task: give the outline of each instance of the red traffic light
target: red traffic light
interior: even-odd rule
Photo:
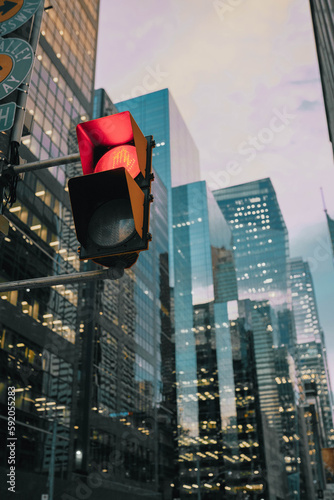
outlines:
[[[112,170],[123,167],[128,171],[133,178],[135,178],[141,173],[139,168],[137,155],[135,147],[130,145],[123,145],[114,148],[110,150],[100,158],[95,167],[94,172],[96,173],[109,170]]]
[[[108,267],[121,264],[124,268],[131,267],[136,261],[140,251],[147,250],[151,237],[149,233],[149,208],[152,197],[150,193],[152,177],[152,150],[154,143],[152,136],[145,137],[129,112],[124,112],[77,125],[77,132],[80,156],[84,175],[70,179],[68,184],[74,222],[78,240],[81,244],[80,251],[80,260],[91,259],[95,262]]]
[[[130,113],[126,111],[121,113],[82,123],[77,126],[77,134],[79,150],[84,175],[123,167],[127,170],[134,179],[141,173],[145,178],[147,141]]]

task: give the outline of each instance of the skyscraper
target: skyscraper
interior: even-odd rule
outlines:
[[[287,283],[288,274],[287,261],[289,253],[287,229],[271,182],[269,178],[214,191],[214,195],[222,211],[232,230],[234,245],[239,298],[259,301],[268,300],[271,308],[274,342],[279,345],[284,344],[293,350],[294,344],[294,329]]]
[[[1,294],[1,378],[2,388],[1,405],[5,405],[7,386],[14,386],[17,398],[16,415],[16,435],[20,444],[17,448],[16,478],[21,487],[16,494],[18,498],[39,497],[48,491],[47,480],[54,456],[55,491],[61,491],[62,481],[71,476],[74,433],[73,408],[75,403],[77,312],[79,298],[77,285],[62,285],[46,288],[20,290]],[[23,136],[19,154],[28,161],[66,155],[68,151],[68,136],[72,120],[84,120],[91,116],[95,66],[99,1],[75,1],[69,9],[67,2],[61,0],[44,12],[40,38],[26,108],[27,116],[34,117],[30,135]],[[66,188],[66,172],[63,166],[26,174],[23,181],[18,183],[16,204],[4,211],[10,222],[10,230],[0,249],[0,279],[5,281],[74,272],[79,269],[77,245],[72,226],[70,205]],[[1,464],[5,464],[6,447],[1,446]],[[51,437],[57,421],[57,447]],[[5,421],[1,418],[1,438],[6,434]],[[7,491],[7,486],[4,480],[0,487]],[[1,415],[7,414],[2,406]]]
[[[210,492],[211,498],[218,498],[235,477],[238,460],[238,450],[235,397],[231,337],[229,324],[228,303],[237,299],[236,288],[231,279],[231,268],[224,263],[233,260],[231,232],[210,191],[207,190],[206,183],[202,181],[173,188],[173,220],[175,279],[174,298],[175,324],[175,341],[178,429],[178,449],[180,469],[180,497],[185,498],[191,493],[196,496],[198,490],[203,494]],[[225,297],[217,284],[223,281],[230,284]],[[223,276],[226,269],[228,280]]]
[[[258,385],[261,410],[265,415],[268,428],[274,428],[280,441],[280,448],[284,457],[291,498],[299,499],[304,487],[303,479],[300,473],[300,458],[298,441],[300,438],[298,422],[299,392],[295,362],[296,350],[294,318],[288,280],[289,274],[288,259],[289,255],[288,234],[270,178],[256,181],[215,191],[214,195],[232,231],[235,257],[239,299],[252,299],[254,305],[252,312],[252,329],[254,337],[254,346],[258,377]]]
[[[279,436],[273,426],[274,422],[278,419],[278,425],[282,426],[279,416],[279,394],[277,382],[273,377],[275,354],[272,345],[270,317],[268,313],[269,306],[264,302],[239,301],[237,316],[230,321],[233,355],[234,378],[236,390],[237,420],[239,448],[239,473],[236,485],[237,491],[241,491],[260,495],[266,500],[273,498],[286,498],[288,489],[283,455],[280,450]]]
[[[192,182],[199,179],[199,163],[197,150],[169,92],[165,90],[117,104],[119,110],[130,110],[145,134],[153,133],[157,144],[153,159],[154,168],[166,185],[168,194],[170,271],[173,291],[174,326],[178,419],[178,457],[180,468],[179,481],[174,482],[181,496],[201,493],[218,494],[230,480],[228,466],[223,467],[224,462],[238,464],[236,458],[238,450],[235,416],[233,369],[227,310],[227,302],[238,298],[230,237],[231,233],[212,195],[208,192],[204,182]],[[220,327],[220,335],[216,336],[215,329]]]
[[[305,383],[313,383],[316,387],[316,391],[319,396],[321,411],[320,420],[322,420],[322,424],[326,446],[330,446],[334,439],[332,405],[333,407],[329,370],[324,335],[320,325],[312,277],[308,263],[299,258],[295,258],[289,260],[290,268],[290,277],[289,277],[295,321],[297,340],[297,352],[298,356],[297,360],[301,376]]]
[[[289,284],[291,291],[296,331],[296,339],[298,344],[313,342],[323,343],[323,333],[320,325],[315,296],[313,281],[308,263],[299,258],[291,258],[289,261]]]
[[[320,399],[317,389],[316,383],[311,381],[306,380],[304,384],[305,388],[304,421],[307,432],[308,440],[308,448],[310,459],[310,476],[312,483],[312,490],[325,490],[326,488],[324,465],[322,458],[322,451],[325,445],[325,438]]]
[[[172,223],[172,188],[190,182],[198,181],[200,177],[199,154],[196,146],[171,94],[167,88],[162,90],[117,103],[118,111],[130,111],[134,118],[145,135],[153,134],[156,142],[156,147],[153,153],[153,157],[155,170],[167,188],[168,204],[168,228],[170,279],[171,287],[174,282],[174,262]]]
[[[287,492],[287,479],[278,437],[282,427],[278,385],[275,379],[275,353],[273,346],[270,308],[267,302],[238,301],[233,255],[232,233],[213,196],[203,181],[173,188],[173,217],[175,280],[174,296],[176,377],[177,389],[179,475],[180,498],[207,494],[212,498],[219,498],[222,493],[234,495],[244,494],[261,495],[267,500],[274,498],[285,499]],[[271,464],[275,460],[275,470]]]
[[[282,434],[282,421],[279,409],[280,405],[278,385],[276,380],[275,361],[275,351],[273,348],[273,341],[271,313],[271,309],[267,301],[251,301],[247,300],[240,303],[240,316],[248,319],[251,331],[253,332],[254,354],[257,371],[257,386],[259,394],[260,407],[267,421],[269,426],[275,428],[278,436]]]

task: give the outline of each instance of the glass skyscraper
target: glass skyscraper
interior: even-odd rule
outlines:
[[[254,353],[257,371],[257,384],[259,395],[260,407],[267,421],[269,426],[275,428],[278,436],[282,433],[282,422],[279,407],[279,395],[275,369],[275,352],[273,348],[272,322],[271,317],[271,309],[267,301],[252,301],[246,300],[241,302],[240,309],[240,316],[248,319],[248,323],[253,334],[254,349]]]
[[[180,498],[198,498],[199,493],[214,499],[226,495],[261,495],[266,500],[273,498],[285,499],[287,492],[287,478],[278,438],[282,425],[278,384],[275,378],[275,352],[273,345],[269,302],[238,301],[233,252],[232,232],[205,182],[201,181],[173,188],[173,220],[175,277],[174,300],[175,348],[178,425],[179,489]],[[275,460],[275,471],[271,464]]]
[[[291,258],[289,261],[290,276],[289,274],[289,284],[291,291],[296,331],[296,339],[298,344],[316,341],[323,344],[323,333],[320,325],[316,302],[312,277],[308,263],[299,258]]]
[[[314,492],[318,490],[325,490],[326,486],[325,471],[322,456],[322,451],[325,445],[325,436],[322,417],[321,404],[317,388],[315,382],[307,381],[304,382],[305,388],[304,421],[308,438],[308,450],[310,458],[310,469],[311,491]]]
[[[294,373],[293,360],[295,353],[295,330],[290,291],[288,285],[288,234],[271,180],[267,178],[252,182],[215,191],[214,196],[232,231],[236,268],[239,299],[250,299],[252,303],[252,329],[254,337],[254,347],[258,378],[258,387],[261,411],[265,414],[268,427],[275,429],[280,442],[280,448],[285,460],[285,466],[288,477],[291,498],[300,499],[300,485],[299,467],[300,459],[298,446],[299,434],[297,409],[299,402],[299,387]],[[284,357],[277,347],[286,346],[289,351]]]
[[[235,277],[232,281],[230,264],[233,260],[231,232],[205,182],[201,181],[173,188],[173,222],[175,274],[174,305],[176,373],[178,424],[178,448],[180,468],[180,498],[196,498],[199,490],[202,495],[210,493],[210,498],[219,498],[235,476],[235,466],[238,462],[238,449],[232,351],[228,304],[234,304],[237,298]],[[227,286],[223,295],[220,285],[224,280]]]
[[[289,260],[290,268],[290,283],[297,338],[297,349],[299,369],[304,383],[313,383],[315,385],[320,402],[321,410],[320,420],[322,420],[322,426],[324,434],[324,443],[329,447],[334,439],[333,420],[332,405],[333,407],[329,370],[324,335],[320,325],[312,277],[308,263],[299,258],[295,258]]]
[[[47,484],[51,463],[54,459],[55,492],[59,492],[73,470],[73,444],[76,430],[74,421],[77,338],[78,329],[77,316],[79,289],[77,285],[62,285],[45,288],[20,290],[1,294],[0,336],[1,376],[1,416],[5,415],[7,387],[14,386],[16,395],[16,434],[19,444],[16,449],[16,461],[17,498],[39,497],[49,492]],[[44,12],[40,37],[25,112],[34,119],[29,131],[25,130],[19,150],[20,156],[29,161],[67,155],[69,131],[72,120],[85,120],[91,116],[95,66],[99,4],[97,0],[77,0],[69,7],[67,2],[61,0]],[[16,203],[4,211],[10,222],[10,230],[0,249],[0,281],[7,281],[74,272],[79,269],[77,245],[72,226],[70,204],[66,190],[66,173],[64,165],[25,174],[24,179],[18,183]],[[6,452],[6,447],[1,445],[1,474],[5,477]],[[5,439],[7,422],[1,417],[1,439]],[[8,486],[4,480],[1,485],[1,496],[6,495]],[[57,421],[57,447],[53,443],[52,435],[55,427]]]
[[[174,283],[173,245],[172,222],[172,188],[190,182],[198,181],[200,177],[199,154],[196,146],[181,115],[173,98],[168,89],[162,90],[117,103],[118,111],[130,111],[135,120],[145,135],[153,135],[156,143],[156,147],[153,152],[153,162],[154,168],[167,189],[168,203],[168,232],[170,268],[170,282],[172,287]]]
[[[214,195],[222,211],[232,230],[234,245],[239,298],[259,301],[268,300],[271,308],[274,342],[278,345],[284,344],[293,350],[295,341],[293,320],[287,282],[288,278],[288,272],[287,261],[289,254],[287,229],[277,200],[275,191],[269,178],[214,191]]]
[[[236,465],[237,475],[231,490],[239,494],[259,496],[265,500],[273,498],[284,499],[287,495],[287,478],[277,430],[281,423],[279,412],[279,395],[273,369],[275,353],[272,347],[271,324],[268,304],[264,302],[253,302],[249,300],[238,301],[238,308],[231,317],[230,321],[237,416],[239,459]]]

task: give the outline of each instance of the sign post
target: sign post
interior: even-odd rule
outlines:
[[[7,167],[9,163],[18,164],[19,160],[18,149],[21,139],[24,121],[26,101],[28,93],[27,91],[39,38],[44,5],[44,0],[19,0],[13,1],[5,0],[0,7],[0,133],[0,180],[0,214],[3,213],[4,198],[7,189],[9,193],[5,203],[14,203],[16,195],[16,179],[14,175],[8,175]],[[4,36],[15,31],[22,26],[25,36],[18,38],[1,38]],[[16,89],[20,92],[15,93],[11,103],[10,96]],[[35,15],[31,29],[30,23],[25,24]]]
[[[16,108],[16,104],[13,102],[11,102],[6,104],[0,105],[0,132],[2,132],[11,129],[14,123],[15,114]]]

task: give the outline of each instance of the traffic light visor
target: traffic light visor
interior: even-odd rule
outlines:
[[[140,174],[145,178],[146,170],[147,140],[137,125],[129,111],[116,114],[82,123],[77,126],[77,134],[79,150],[84,175],[103,171],[112,170],[122,167],[124,167],[134,179]]]

